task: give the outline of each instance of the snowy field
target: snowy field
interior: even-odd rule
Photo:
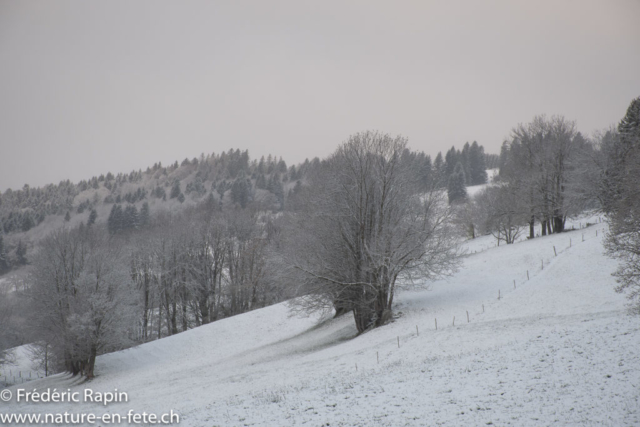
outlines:
[[[34,404],[0,403],[0,412],[26,413],[41,412],[127,413],[129,409],[159,414],[173,410],[181,415],[181,426],[434,426],[512,425],[517,426],[617,426],[640,425],[640,318],[627,315],[624,296],[614,293],[615,282],[611,275],[617,264],[603,255],[602,236],[607,226],[595,217],[576,220],[576,224],[595,223],[584,229],[498,247],[490,236],[468,242],[463,267],[453,277],[433,283],[428,290],[402,292],[398,297],[395,322],[358,336],[350,314],[337,319],[290,317],[284,303],[227,319],[185,333],[98,358],[96,379],[88,383],[64,374],[30,382],[29,389],[126,391],[129,401],[107,405],[83,403]],[[10,387],[14,394],[22,385]]]
[[[45,376],[44,371],[37,368],[31,360],[31,356],[30,345],[24,345],[12,349],[9,355],[10,362],[0,368],[0,386],[18,384],[22,384]]]

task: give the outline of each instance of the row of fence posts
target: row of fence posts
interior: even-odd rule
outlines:
[[[438,325],[437,318],[434,318],[434,323],[436,332],[438,329]],[[469,312],[470,311],[466,310],[467,322],[470,323],[470,317]],[[379,356],[379,352],[377,350],[376,355],[376,360],[379,365],[380,360]],[[397,336],[397,347],[400,348],[400,338],[401,337]],[[555,245],[553,246],[554,256],[557,256],[557,251]],[[420,337],[419,336],[419,328],[416,324],[416,336]],[[529,269],[526,272],[528,282],[530,280]],[[501,300],[501,292],[502,291],[498,290],[498,300]],[[544,262],[545,261],[541,260],[541,269],[544,269]],[[455,326],[455,315],[452,321],[452,326],[456,327]],[[514,278],[513,283],[514,289],[516,289],[516,281]],[[482,304],[482,314],[485,310],[484,304]],[[570,237],[569,248],[573,245]],[[584,243],[584,233],[582,233],[582,240]],[[358,370],[356,362],[355,367],[356,371]],[[598,230],[596,230],[596,238],[598,235]],[[602,222],[600,218],[598,222]],[[601,234],[604,236],[604,233]]]
[[[24,376],[22,375],[22,371],[15,372],[9,369],[9,373],[5,372],[0,374],[0,382],[3,382],[7,384],[22,384],[32,380],[41,378],[39,372],[36,372],[35,375],[30,370],[27,377],[26,371]]]

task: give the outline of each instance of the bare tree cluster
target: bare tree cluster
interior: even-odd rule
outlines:
[[[512,132],[512,140],[506,148],[506,159],[500,170],[500,177],[511,186],[517,188],[526,205],[530,238],[535,237],[534,225],[537,220],[541,224],[541,235],[563,232],[566,218],[573,211],[567,200],[567,188],[572,163],[578,148],[585,144],[584,138],[577,132],[575,122],[567,120],[561,116],[553,116],[549,118],[537,115],[529,124],[519,124]]]
[[[133,344],[174,334],[223,318],[275,303],[283,298],[274,280],[275,274],[267,262],[271,245],[276,239],[279,229],[272,214],[259,209],[222,208],[215,202],[205,202],[195,208],[187,209],[179,215],[166,212],[155,215],[149,228],[113,235],[103,226],[62,228],[43,239],[33,260],[29,287],[26,291],[34,314],[30,323],[31,338],[35,343],[34,358],[48,373],[64,371],[93,377],[96,355],[128,347]],[[11,312],[1,310],[0,322]]]
[[[147,340],[154,336],[158,338],[261,307],[280,301],[280,295],[266,262],[274,226],[269,216],[256,209],[233,209],[226,211],[204,206],[179,216],[167,214],[161,215],[156,218],[154,227],[136,237],[132,254],[130,272],[141,300],[140,313],[140,340]]]

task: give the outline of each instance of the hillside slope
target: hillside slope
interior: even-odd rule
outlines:
[[[613,292],[615,262],[604,256],[601,244],[605,224],[497,248],[488,236],[467,243],[469,253],[461,270],[451,278],[433,283],[429,290],[403,292],[398,299],[395,322],[357,337],[351,315],[330,319],[289,317],[287,307],[282,304],[247,313],[128,350],[99,357],[97,369],[98,377],[87,384],[63,374],[29,383],[30,388],[84,389],[128,392],[129,402],[108,405],[68,403],[42,405],[9,403],[3,410],[15,412],[63,411],[125,414],[130,409],[152,413],[179,412],[182,426],[272,425],[450,425],[640,425],[640,357],[637,344],[640,340],[640,319],[625,314],[625,297]]]

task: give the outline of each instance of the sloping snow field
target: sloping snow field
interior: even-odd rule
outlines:
[[[0,386],[7,384],[22,384],[44,376],[46,375],[43,369],[38,369],[31,360],[31,345],[25,345],[13,348],[9,358],[10,362],[0,368]]]
[[[547,426],[613,426],[640,425],[640,319],[626,314],[624,296],[614,292],[615,282],[611,275],[617,264],[603,255],[602,236],[607,226],[593,218],[580,221],[596,223],[588,228],[498,247],[490,236],[467,243],[468,254],[460,271],[450,278],[432,283],[429,290],[403,292],[399,295],[395,311],[398,316],[395,322],[357,337],[351,315],[330,319],[289,317],[284,303],[231,318],[164,339],[98,358],[97,379],[86,383],[64,374],[28,383],[30,388],[68,390],[125,391],[130,401],[107,405],[84,403],[33,404],[0,403],[0,410],[13,413],[56,412],[126,413],[130,409],[159,414],[172,410],[180,414],[182,426],[280,426],[299,425],[322,426],[477,426],[482,425]]]

